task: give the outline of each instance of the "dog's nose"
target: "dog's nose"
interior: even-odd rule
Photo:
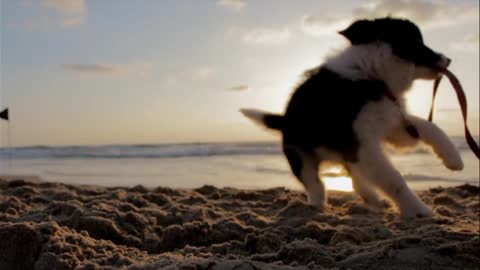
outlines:
[[[440,68],[446,68],[450,65],[451,61],[451,59],[443,55],[441,55],[441,58],[438,64]]]
[[[447,57],[445,57],[445,60],[446,64],[445,64],[447,68],[450,64],[451,62],[451,59]]]

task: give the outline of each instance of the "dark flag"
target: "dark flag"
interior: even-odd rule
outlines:
[[[3,119],[8,121],[9,119],[9,113],[8,108],[5,108],[4,110],[0,112],[0,119]]]

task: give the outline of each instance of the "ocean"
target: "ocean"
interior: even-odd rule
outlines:
[[[276,187],[280,186],[293,189],[301,189],[301,185],[295,179],[289,169],[278,142],[259,142],[257,143],[209,143],[134,145],[63,146],[38,146],[10,148],[0,148],[0,175],[34,175],[48,181],[57,181],[65,183],[110,186],[127,186],[142,185],[147,187],[164,186],[176,188],[193,188],[205,185],[251,189]],[[408,181],[409,186],[419,190],[437,186],[452,186],[466,183],[479,185],[479,162],[465,143],[463,137],[454,137],[454,141],[461,153],[465,164],[464,170],[459,172],[450,171],[442,165],[441,161],[426,149],[419,149],[409,153],[391,153],[391,160]],[[322,177],[329,189],[351,190],[351,181],[342,170],[334,167],[329,169]]]

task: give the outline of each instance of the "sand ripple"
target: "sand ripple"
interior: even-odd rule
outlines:
[[[421,193],[421,198],[434,208],[435,216],[427,219],[401,220],[395,210],[386,205],[381,209],[374,209],[364,205],[358,197],[350,193],[330,192],[328,211],[321,212],[305,203],[305,197],[302,193],[281,188],[251,191],[207,186],[192,190],[163,188],[149,189],[139,186],[128,188],[115,187],[109,188],[67,185],[58,183],[0,180],[0,269],[234,269],[477,269],[480,264],[479,211],[479,187],[467,185],[450,188],[435,188]]]

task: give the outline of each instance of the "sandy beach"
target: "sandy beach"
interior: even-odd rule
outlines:
[[[307,205],[302,192],[276,188],[264,190],[244,190],[206,186],[195,189],[173,189],[162,187],[149,189],[139,186],[129,188],[84,186],[12,178],[0,180],[0,269],[260,269],[477,269],[480,264],[479,211],[479,187],[464,185],[451,188],[434,188],[419,194],[434,209],[435,217],[426,219],[401,220],[394,209],[386,204],[384,209],[372,209],[363,204],[358,196],[347,192],[329,192],[329,208],[323,213]]]

